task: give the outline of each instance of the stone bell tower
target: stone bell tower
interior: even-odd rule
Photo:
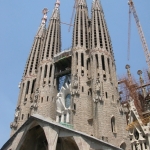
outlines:
[[[31,113],[31,104],[34,100],[34,96],[35,86],[37,82],[37,76],[38,68],[42,46],[44,41],[44,37],[46,32],[47,11],[46,7],[43,11],[43,15],[42,21],[39,28],[37,33],[34,39],[34,42],[28,59],[26,65],[23,76],[22,80],[19,86],[20,86],[20,91],[17,105],[15,115],[14,122],[11,123],[12,134],[30,117]],[[36,106],[37,105],[33,106],[36,107]]]
[[[77,9],[75,17],[73,34],[72,51],[72,66],[71,70],[72,78],[72,100],[74,104],[73,127],[77,130],[85,132],[89,134],[93,134],[93,129],[91,120],[92,116],[92,102],[90,98],[91,93],[91,89],[87,82],[88,82],[88,79],[90,76],[89,55],[88,54],[90,46],[90,22],[88,14],[88,10],[86,2],[86,0],[79,0],[77,6],[76,10]]]
[[[94,136],[107,142],[109,142],[117,146],[119,146],[124,142],[129,146],[126,129],[126,116],[121,110],[121,109],[118,90],[118,83],[116,73],[116,69],[111,42],[109,34],[104,17],[104,15],[102,7],[99,1],[100,0],[94,0],[93,3],[92,7],[91,30],[91,47],[90,51],[91,69],[91,80],[93,107],[93,112]]]
[[[36,86],[38,91],[39,91],[38,102],[38,108],[36,112],[37,113],[45,117],[50,117],[50,118],[55,120],[56,114],[56,105],[55,98],[57,94],[57,85],[56,80],[54,75],[55,71],[55,67],[53,63],[53,61],[54,55],[61,51],[61,38],[60,19],[60,15],[59,10],[60,2],[57,0],[55,4],[55,7],[52,14],[46,34],[44,41],[44,43],[41,54],[40,58],[40,62],[39,66],[37,84]]]

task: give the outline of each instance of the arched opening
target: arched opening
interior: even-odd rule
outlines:
[[[57,150],[71,150],[69,149],[74,150],[79,150],[79,149],[76,143],[72,137],[65,137],[67,138],[64,137],[62,138],[58,138],[56,149]]]
[[[121,142],[120,148],[124,150],[126,150],[126,143],[124,141],[122,144]]]
[[[44,131],[41,127],[42,126],[38,125],[34,127],[29,130],[28,131],[25,137],[23,142],[19,148],[19,150],[29,150],[33,149],[40,150],[47,150],[48,148],[48,144]]]

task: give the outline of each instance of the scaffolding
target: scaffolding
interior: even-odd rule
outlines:
[[[132,100],[134,101],[134,104],[136,108],[138,114],[140,118],[142,126],[143,125],[145,125],[150,122],[150,81],[149,76],[146,70],[143,71],[143,72],[140,69],[138,72],[139,77],[139,81],[136,81],[134,77],[132,76],[131,76],[129,68],[125,68],[128,69],[128,77],[124,77],[120,78],[119,83],[118,81],[119,86],[119,90],[120,98],[122,104],[128,104],[129,101]],[[140,125],[138,120],[136,120],[128,124],[128,125],[126,129],[128,130],[135,127]],[[142,72],[144,75],[144,77],[142,76]]]

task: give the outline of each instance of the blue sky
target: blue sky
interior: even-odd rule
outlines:
[[[1,21],[0,28],[0,121],[0,147],[8,140],[10,132],[10,122],[12,122],[14,118],[14,113],[19,93],[18,84],[21,80],[25,64],[31,48],[33,40],[41,21],[42,15],[41,11],[45,7],[49,8],[48,19],[47,24],[51,14],[54,7],[55,0],[36,0],[38,1],[32,0],[29,1],[25,0],[20,1],[18,0],[0,0],[0,17]],[[131,44],[130,61],[127,61],[127,50],[128,28],[128,9],[127,0],[101,0],[105,15],[105,17],[112,41],[116,61],[117,69],[117,75],[120,76],[126,74],[125,67],[127,63],[131,65],[131,71],[135,76],[138,69],[142,69],[147,67],[143,51],[138,33],[135,22],[133,16],[132,19]],[[137,10],[149,48],[150,48],[150,15],[149,17],[150,11],[149,7],[150,5],[150,0],[134,0],[135,6]],[[61,21],[69,24],[73,8],[74,0],[61,0],[61,5],[60,9],[61,15]],[[62,24],[62,49],[65,49],[71,46],[72,34],[72,30],[68,33],[68,26]],[[89,15],[91,15],[91,6],[92,0],[87,0],[88,5]]]

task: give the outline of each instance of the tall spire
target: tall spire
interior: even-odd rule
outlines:
[[[53,58],[53,56],[59,52],[60,52],[61,48],[61,36],[60,19],[60,15],[59,11],[60,1],[58,0],[56,0],[55,6],[51,17],[50,20],[46,36],[45,38],[43,50],[41,59],[43,60],[44,59],[49,59]]]
[[[93,0],[92,9],[93,10],[97,10],[95,9],[99,10],[102,10],[102,8],[99,0]]]
[[[47,15],[48,9],[44,8],[43,13],[43,17],[40,26],[36,35],[34,39],[34,42],[28,59],[27,62],[24,73],[22,81],[20,84],[20,91],[17,105],[16,110],[14,121],[11,125],[12,130],[12,134],[26,121],[31,114],[30,108],[32,101],[33,103],[34,96],[33,98],[36,83],[38,66],[39,66],[39,61],[41,50],[41,48],[43,44],[46,28]],[[20,119],[21,118],[23,119]]]
[[[91,46],[92,44],[92,49],[95,48],[101,48],[110,52],[112,52],[112,47],[110,38],[106,24],[103,11],[99,0],[95,0],[93,1],[92,10],[92,34],[91,39],[92,43]]]
[[[47,18],[48,9],[46,8],[44,8],[42,12],[43,13],[43,17],[41,23],[41,24],[38,31],[36,36],[39,37],[41,37],[43,34],[43,30],[47,29],[46,28],[46,24]]]
[[[76,7],[77,7],[76,10],[77,8],[74,24],[73,39],[73,47],[83,47],[87,49],[88,47],[89,49],[89,37],[88,22],[89,20],[88,15],[88,11],[87,7],[86,0],[79,0]]]
[[[59,19],[60,15],[59,14],[60,0],[56,0],[55,7],[53,11],[51,19]]]
[[[46,8],[44,8],[42,12],[43,13],[43,17],[39,28],[34,40],[34,42],[32,47],[31,52],[28,59],[25,70],[24,75],[24,76],[28,75],[27,76],[32,74],[32,75],[34,74],[35,76],[36,73],[39,61],[39,57],[41,48],[42,47],[43,39],[45,35],[46,29],[46,25],[47,17],[48,9]]]

